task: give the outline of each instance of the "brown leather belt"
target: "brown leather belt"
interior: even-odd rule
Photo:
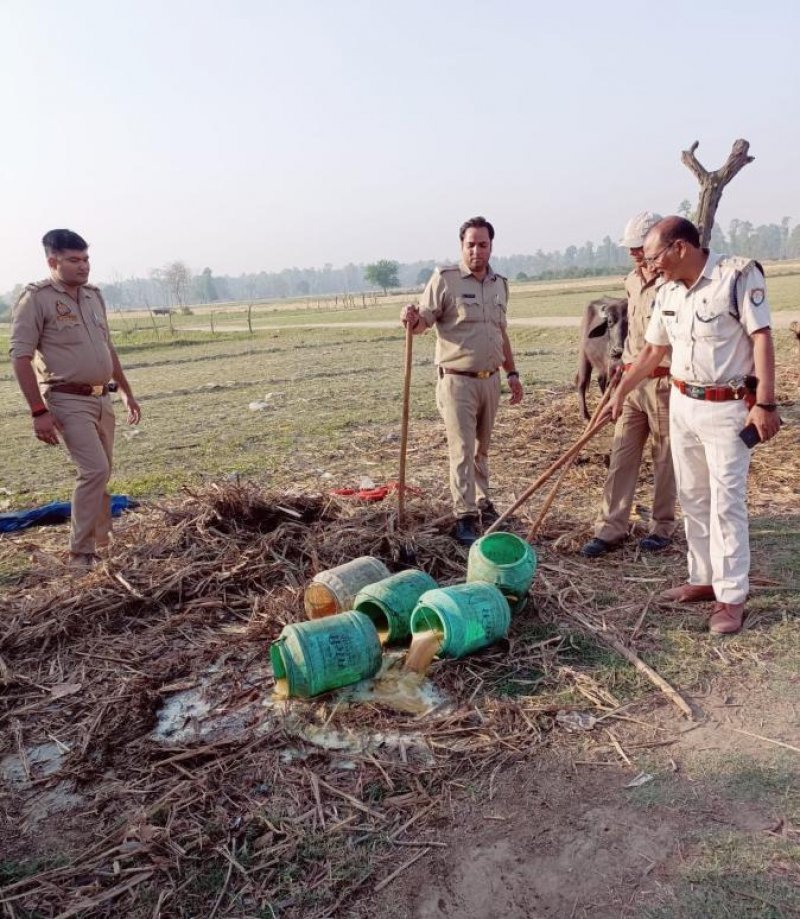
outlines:
[[[717,402],[743,399],[750,392],[743,386],[736,388],[729,386],[707,385],[699,385],[687,383],[673,378],[673,385],[683,394],[690,398],[701,400]]]
[[[670,375],[671,369],[668,367],[658,366],[648,376],[648,378],[662,378]],[[633,365],[632,363],[623,364],[623,371],[628,372]]]
[[[491,377],[498,372],[499,368],[496,368],[492,370],[473,372],[474,371],[465,371],[439,366],[439,376],[442,377],[446,374],[465,376],[473,378],[484,379]]]
[[[108,394],[109,389],[107,384],[98,385],[74,383],[62,383],[58,384],[52,384],[47,388],[52,392],[57,392],[75,395],[100,397]]]

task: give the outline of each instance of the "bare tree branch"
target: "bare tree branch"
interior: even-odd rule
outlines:
[[[706,246],[710,238],[715,216],[724,187],[734,178],[743,167],[754,161],[755,157],[748,155],[749,141],[737,138],[724,165],[712,172],[705,169],[694,155],[700,141],[695,141],[688,150],[684,150],[681,155],[681,160],[694,175],[700,185],[700,189],[696,223],[700,233],[701,245]]]

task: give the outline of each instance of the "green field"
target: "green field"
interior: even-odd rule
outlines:
[[[187,483],[234,473],[280,484],[319,487],[323,472],[343,481],[369,471],[355,459],[398,430],[403,360],[403,331],[397,319],[401,303],[409,297],[393,296],[361,310],[320,310],[284,304],[262,304],[253,308],[253,334],[240,330],[247,319],[240,306],[214,310],[215,331],[186,331],[209,323],[210,312],[198,307],[191,316],[174,315],[172,333],[165,317],[133,316],[113,315],[112,329],[121,359],[144,411],[138,430],[119,424],[112,489],[137,496],[163,495]],[[47,449],[32,439],[30,424],[8,362],[5,327],[0,327],[0,399],[5,409],[0,417],[0,487],[5,505],[25,506],[70,493],[72,477],[70,461],[62,449]],[[568,327],[511,326],[510,335],[530,401],[571,383],[577,358],[577,329]],[[577,317],[590,297],[621,293],[621,280],[602,278],[556,284],[535,283],[512,285],[511,318]],[[433,354],[433,333],[414,340],[412,416],[415,423],[435,421]],[[800,274],[771,278],[770,299],[777,313],[800,303]],[[395,451],[380,449],[371,458],[373,477],[395,477]],[[248,404],[266,399],[268,409],[249,411]],[[384,327],[355,327],[372,321],[390,323]],[[781,345],[789,348],[789,333],[778,334]],[[309,323],[354,326],[308,328]]]

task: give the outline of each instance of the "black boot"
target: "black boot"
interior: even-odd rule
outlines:
[[[619,548],[620,543],[616,542],[612,543],[597,537],[594,537],[581,548],[580,554],[587,558],[597,558]]]
[[[478,539],[476,529],[477,519],[477,515],[466,515],[461,517],[457,518],[453,534],[455,539],[462,545],[469,547]]]
[[[479,502],[479,508],[482,526],[486,528],[491,526],[499,519],[500,515],[490,500],[487,499]]]

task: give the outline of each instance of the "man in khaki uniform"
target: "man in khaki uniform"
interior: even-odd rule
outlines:
[[[714,634],[732,634],[741,629],[749,586],[750,553],[746,496],[751,453],[744,430],[765,442],[776,434],[781,424],[775,401],[775,363],[764,277],[760,265],[746,258],[721,256],[701,247],[697,227],[675,215],[658,222],[644,238],[645,262],[663,277],[646,332],[646,345],[610,400],[608,415],[620,417],[626,397],[661,361],[671,346],[673,383],[670,411],[671,444],[679,498],[685,518],[689,582],[663,592],[660,598],[673,602],[714,601],[708,628]]]
[[[45,444],[57,445],[61,437],[78,470],[71,511],[70,565],[90,568],[96,561],[96,549],[107,545],[111,527],[110,498],[106,490],[111,473],[115,420],[108,387],[109,380],[115,381],[127,410],[128,424],[138,424],[141,413],[109,337],[106,309],[99,289],[87,283],[89,272],[88,244],[75,232],[61,229],[48,232],[42,240],[50,272],[49,279],[29,284],[13,310],[10,345],[13,370],[32,414],[34,435]]]
[[[654,476],[652,511],[648,535],[641,539],[639,545],[645,551],[661,551],[669,546],[675,527],[676,489],[669,440],[670,357],[667,353],[642,384],[629,394],[616,424],[600,513],[595,525],[595,535],[580,551],[587,558],[598,557],[617,547],[627,535],[630,512],[634,497],[645,443],[649,435],[652,439],[652,455]],[[627,247],[635,266],[626,278],[625,285],[628,303],[628,330],[622,357],[624,371],[628,370],[645,344],[645,333],[655,301],[657,274],[648,268],[644,261],[643,246],[645,235],[662,217],[649,212],[643,212],[628,220],[620,245]]]
[[[492,270],[489,262],[495,230],[483,217],[474,217],[460,227],[461,262],[458,266],[436,269],[423,294],[420,307],[410,304],[402,308],[401,319],[416,334],[422,334],[432,326],[436,328],[437,406],[445,423],[450,461],[450,486],[456,520],[455,537],[462,545],[470,545],[478,538],[476,529],[479,514],[485,526],[498,517],[489,496],[488,450],[501,391],[500,368],[505,369],[511,393],[510,404],[517,404],[523,399],[523,391],[507,332],[508,283],[506,279]]]

